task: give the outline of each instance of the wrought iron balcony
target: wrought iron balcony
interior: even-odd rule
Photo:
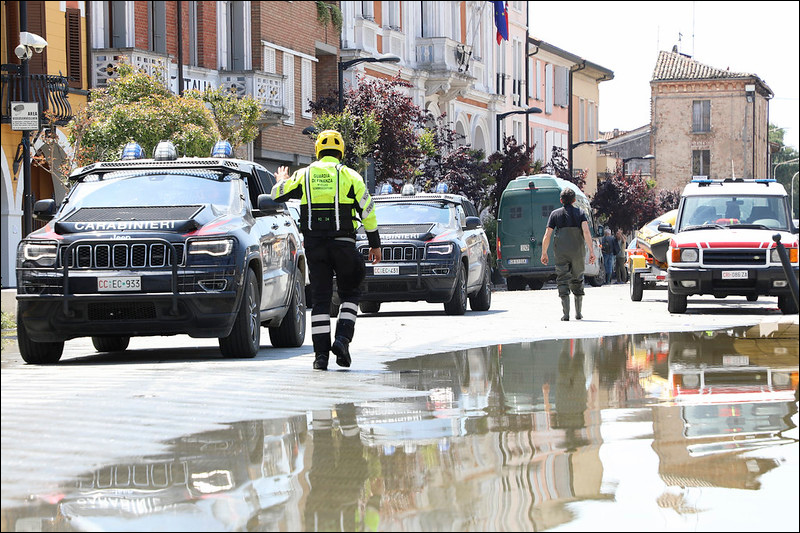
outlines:
[[[29,81],[30,97],[27,101],[39,103],[40,116],[43,126],[46,121],[45,113],[49,111],[54,115],[56,125],[64,126],[72,119],[73,115],[68,96],[68,80],[66,76],[61,75],[29,74]],[[25,101],[22,89],[22,79],[19,66],[11,64],[2,65],[0,93],[0,109],[2,113],[2,123],[11,123],[11,102]]]

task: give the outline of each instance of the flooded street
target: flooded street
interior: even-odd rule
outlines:
[[[396,398],[352,403],[283,418],[237,422],[224,429],[188,435],[166,442],[168,452],[105,465],[44,493],[30,495],[25,504],[2,509],[2,531],[198,531],[227,530],[264,531],[529,531],[556,530],[701,531],[798,531],[798,328],[796,324],[770,327],[762,325],[708,331],[625,335],[586,339],[548,340],[474,348],[388,362],[383,384],[410,391]]]

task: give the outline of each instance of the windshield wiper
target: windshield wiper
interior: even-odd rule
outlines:
[[[774,229],[776,228],[771,228],[763,224],[758,224],[749,223],[745,224],[736,224],[735,226],[736,228],[753,229],[763,229],[767,230]]]
[[[719,224],[714,223],[712,224],[692,225],[684,228],[680,231],[689,231],[701,229],[727,229],[727,227]]]

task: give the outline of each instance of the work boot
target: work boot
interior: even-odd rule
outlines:
[[[341,367],[350,367],[351,361],[349,350],[349,341],[344,337],[340,336],[336,336],[331,349],[336,356],[337,365]]]
[[[313,368],[316,370],[327,370],[329,355],[326,353],[315,353],[315,358],[313,364]]]
[[[561,300],[563,315],[561,318],[562,321],[569,321],[570,304],[570,300],[569,295],[565,296],[560,296]]]
[[[583,317],[582,312],[582,300],[583,296],[580,296],[576,295],[575,298],[575,312],[576,310],[575,318],[580,321]]]

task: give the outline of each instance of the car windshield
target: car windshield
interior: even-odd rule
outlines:
[[[788,221],[784,198],[780,196],[742,196],[720,195],[704,196],[689,196],[684,199],[678,230],[684,230],[688,228],[701,226],[720,227],[752,227],[779,230],[788,230]]]
[[[455,226],[455,211],[450,204],[435,202],[376,202],[376,214],[378,223],[383,225],[406,224],[435,223],[444,225]]]
[[[89,176],[83,181],[76,185],[70,195],[68,204],[71,209],[86,207],[142,207],[211,204],[218,213],[225,213],[238,211],[240,207],[239,181],[234,176],[212,171],[183,171],[179,173],[131,171],[109,173],[99,180],[96,176]]]

